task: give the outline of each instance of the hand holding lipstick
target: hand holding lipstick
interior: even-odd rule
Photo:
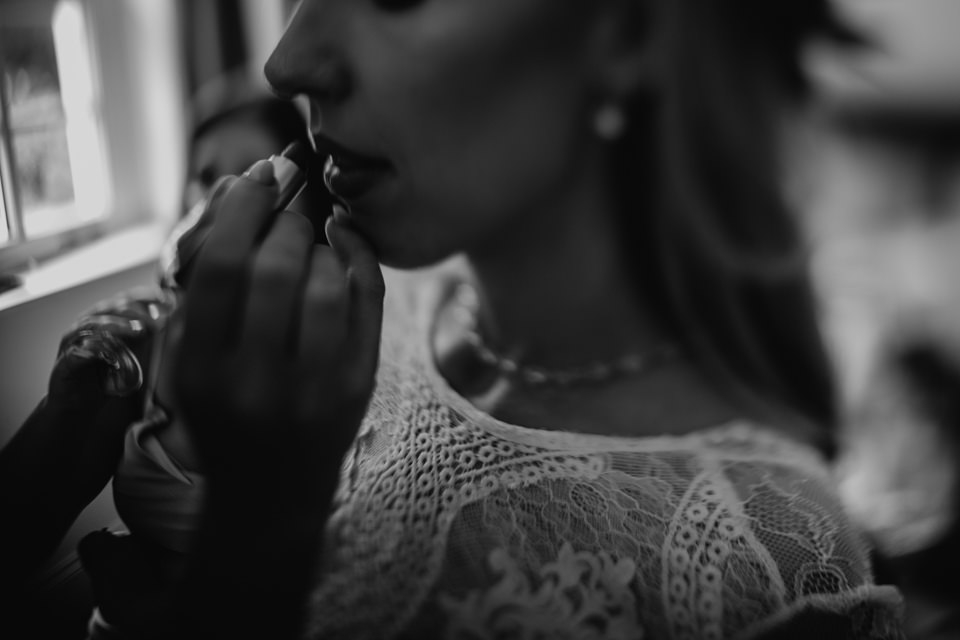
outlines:
[[[331,246],[315,244],[313,226],[297,213],[273,210],[278,188],[270,162],[259,161],[242,177],[230,178],[208,205],[214,223],[194,265],[183,303],[171,321],[165,358],[172,360],[172,412],[185,423],[207,484],[203,519],[189,565],[165,617],[174,630],[203,638],[205,633],[296,637],[319,549],[318,542],[338,480],[341,463],[367,410],[378,362],[384,286],[378,261],[366,241],[341,223],[328,219],[325,230]],[[258,613],[236,617],[236,611]],[[236,620],[237,629],[222,626]]]
[[[330,219],[325,229],[332,247],[314,244],[314,231],[306,219],[294,213],[271,211],[277,190],[270,163],[261,161],[226,187],[210,205],[220,211],[196,264],[183,309],[182,334],[174,365],[176,411],[188,425],[214,493],[220,482],[245,482],[253,467],[267,466],[285,479],[285,490],[315,489],[321,476],[333,478],[362,418],[373,389],[378,357],[383,290],[380,267],[368,244],[355,232]]]

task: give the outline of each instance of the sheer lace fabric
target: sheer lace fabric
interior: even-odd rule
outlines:
[[[748,423],[728,424],[687,436],[630,439],[530,429],[501,423],[480,412],[450,390],[433,367],[425,337],[433,302],[414,295],[389,300],[378,389],[353,451],[345,463],[336,509],[331,519],[321,582],[312,599],[311,636],[341,638],[714,638],[757,637],[805,611],[844,615],[851,639],[899,637],[899,597],[894,590],[873,585],[866,544],[846,519],[825,465],[813,450]]]
[[[813,450],[749,423],[727,424],[683,437],[622,438],[525,428],[500,422],[481,412],[451,390],[433,366],[427,343],[428,329],[442,286],[424,287],[424,275],[389,274],[378,386],[352,452],[345,460],[334,511],[330,517],[317,585],[311,597],[307,633],[310,638],[605,639],[760,638],[813,617],[811,635],[839,623],[844,638],[899,638],[900,599],[895,590],[873,585],[866,544],[846,519],[825,465]],[[118,479],[121,516],[153,540],[184,541],[202,498],[202,478],[185,478],[148,428],[131,437]],[[179,500],[181,515],[168,513]]]

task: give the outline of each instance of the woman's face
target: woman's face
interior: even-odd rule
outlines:
[[[325,175],[331,188],[349,207],[351,221],[373,242],[385,263],[406,268],[428,264],[457,252],[490,245],[523,216],[551,209],[582,171],[588,145],[595,144],[588,121],[594,104],[590,36],[599,3],[594,0],[305,0],[267,65],[267,77],[281,95],[304,94],[311,102],[311,127],[321,149],[334,145],[333,161]]]

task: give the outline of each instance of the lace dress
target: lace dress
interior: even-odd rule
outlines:
[[[327,534],[318,584],[311,597],[308,637],[364,639],[409,638],[493,639],[602,638],[611,640],[757,638],[814,617],[813,630],[834,629],[844,638],[900,638],[900,597],[893,588],[874,586],[866,543],[847,520],[826,467],[816,451],[750,423],[731,423],[682,437],[626,438],[540,430],[503,423],[479,411],[452,390],[433,367],[426,336],[439,291],[419,286],[420,275],[390,275],[378,387],[351,454],[347,457]],[[152,466],[181,487],[173,493],[190,502],[172,462],[143,429],[128,441],[128,466]],[[162,539],[163,519],[143,520],[150,503],[140,492],[136,500],[122,477],[118,479],[118,508],[132,528]],[[174,533],[182,536],[182,517]]]

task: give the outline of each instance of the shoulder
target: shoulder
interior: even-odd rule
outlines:
[[[814,637],[814,632],[837,638],[902,638],[902,598],[895,588],[876,585],[869,540],[849,515],[839,495],[829,464],[816,447],[776,430],[742,422],[664,442],[659,452],[641,453],[620,463],[622,470],[637,469],[635,485],[643,492],[655,490],[664,497],[665,535],[658,567],[665,613],[675,629],[684,628],[696,637],[717,625],[696,622],[706,610],[719,612],[714,622],[738,638]],[[668,479],[673,485],[671,492],[662,491]],[[637,465],[646,456],[646,465]]]
[[[816,633],[845,638],[902,638],[902,598],[895,588],[876,585],[870,541],[850,515],[839,494],[830,464],[815,445],[781,430],[741,425],[728,432],[714,434],[713,443],[704,457],[716,461],[705,465],[703,474],[693,479],[676,511],[674,533],[667,539],[676,551],[683,549],[691,533],[713,551],[717,569],[724,575],[726,601],[748,608],[748,602],[771,598],[769,612],[746,625],[743,637],[758,638],[809,637]],[[701,525],[703,513],[719,524],[712,533]]]

